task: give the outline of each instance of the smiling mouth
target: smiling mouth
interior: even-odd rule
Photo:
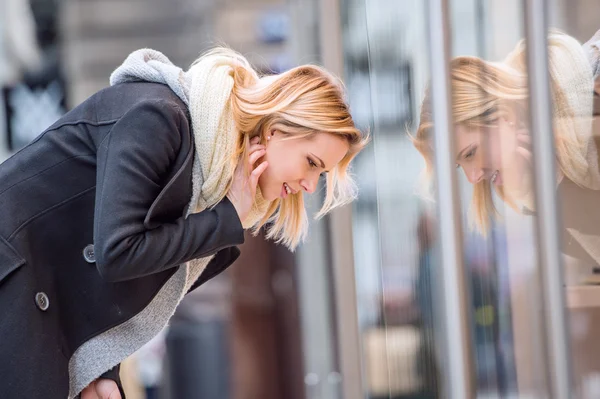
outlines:
[[[288,195],[289,194],[295,194],[298,192],[294,190],[286,183],[283,184],[285,189]]]
[[[293,190],[287,183],[283,183],[282,187],[281,196],[282,198],[286,198],[288,195],[297,193],[297,191]]]
[[[492,176],[490,180],[492,183],[496,183],[495,182],[498,176],[499,172],[497,169]]]

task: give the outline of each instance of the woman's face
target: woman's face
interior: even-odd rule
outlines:
[[[525,150],[521,148],[522,138],[518,136],[518,132],[513,123],[501,118],[496,127],[474,128],[463,125],[457,125],[455,130],[456,138],[456,165],[462,168],[469,182],[474,184],[487,179],[495,186],[502,186],[505,192],[517,196],[521,195],[529,190],[529,165],[523,154]]]
[[[292,194],[303,190],[310,194],[316,190],[320,175],[329,171],[340,162],[349,150],[349,143],[343,138],[329,133],[318,133],[309,137],[295,138],[275,130],[270,135],[270,139],[266,141],[266,155],[257,161],[256,166],[264,161],[268,161],[268,167],[261,175],[258,183],[263,197],[268,201],[272,201],[278,198],[287,198],[286,186]]]

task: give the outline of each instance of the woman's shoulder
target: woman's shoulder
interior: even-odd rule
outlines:
[[[125,115],[138,109],[148,109],[169,119],[176,118],[180,119],[185,118],[188,125],[190,118],[188,108],[182,100],[166,85],[157,83],[141,82],[135,82],[133,83],[123,83],[108,87],[96,93],[86,100],[81,106],[94,108],[96,119],[98,123],[105,123],[118,120]]]

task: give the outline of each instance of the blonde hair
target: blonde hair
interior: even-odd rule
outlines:
[[[230,105],[239,137],[236,150],[231,159],[236,163],[248,159],[249,141],[258,135],[262,141],[268,132],[277,130],[293,138],[310,138],[320,133],[328,133],[345,139],[349,145],[349,150],[341,161],[326,176],[326,194],[323,205],[315,217],[320,218],[336,207],[344,205],[355,199],[357,191],[349,169],[351,161],[367,145],[368,137],[356,128],[345,99],[344,87],[341,81],[321,67],[310,65],[300,66],[280,74],[260,77],[245,57],[230,49],[219,46],[200,57],[225,57],[229,59],[233,72],[234,83],[230,99]],[[270,223],[266,236],[293,249],[306,237],[308,224],[302,191],[296,194],[291,194],[285,199],[277,199],[271,202],[265,215],[252,229],[256,235],[265,224]]]
[[[558,171],[580,186],[591,187],[588,162],[586,158],[590,138],[593,83],[591,69],[580,43],[568,35],[553,30],[548,37],[549,67],[552,97],[556,155]],[[502,63],[488,62],[475,57],[456,57],[450,64],[452,100],[452,115],[455,123],[475,128],[495,126],[500,118],[511,117],[523,122],[527,122],[528,96],[525,44],[523,39]],[[492,187],[489,181],[484,180],[474,184],[471,206],[471,221],[484,235],[488,230],[492,220],[498,216],[492,197]],[[426,161],[426,179],[431,179],[433,172],[433,151],[430,142],[433,125],[429,87],[425,93],[420,116],[420,121],[415,135],[411,136],[413,143]],[[503,201],[518,211],[516,203],[499,185],[495,191]]]

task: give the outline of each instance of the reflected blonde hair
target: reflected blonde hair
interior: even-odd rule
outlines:
[[[293,138],[311,138],[318,134],[325,133],[343,138],[350,146],[344,158],[326,175],[326,193],[323,205],[315,217],[320,218],[335,208],[353,201],[358,193],[350,171],[350,162],[367,145],[368,138],[355,125],[345,98],[345,90],[341,81],[323,68],[312,65],[299,66],[280,74],[260,77],[245,57],[230,49],[219,46],[200,57],[225,57],[229,59],[233,72],[234,83],[230,99],[232,113],[239,136],[236,150],[231,159],[236,163],[247,160],[250,140],[259,135],[262,143],[269,132],[276,130]],[[265,215],[253,228],[253,234],[257,234],[263,225],[270,224],[266,237],[282,244],[293,250],[307,235],[308,220],[304,204],[303,193],[299,192],[271,202]]]
[[[580,43],[572,37],[557,31],[552,31],[548,38],[549,68],[551,85],[556,158],[559,172],[580,186],[590,187],[589,165],[586,157],[590,138],[593,82],[591,68]],[[452,60],[450,65],[452,100],[452,115],[455,123],[471,128],[484,128],[496,126],[500,118],[514,118],[522,123],[527,122],[528,92],[525,43],[522,39],[502,63],[488,62],[475,57],[458,57]],[[481,233],[487,233],[492,220],[499,215],[493,203],[492,186],[488,180],[474,184],[470,220]],[[430,89],[427,87],[423,101],[418,129],[412,139],[414,145],[426,161],[425,177],[429,181],[433,175],[433,150],[431,142],[433,124],[431,108]],[[517,212],[516,198],[512,198],[500,187],[496,187],[497,195]]]

